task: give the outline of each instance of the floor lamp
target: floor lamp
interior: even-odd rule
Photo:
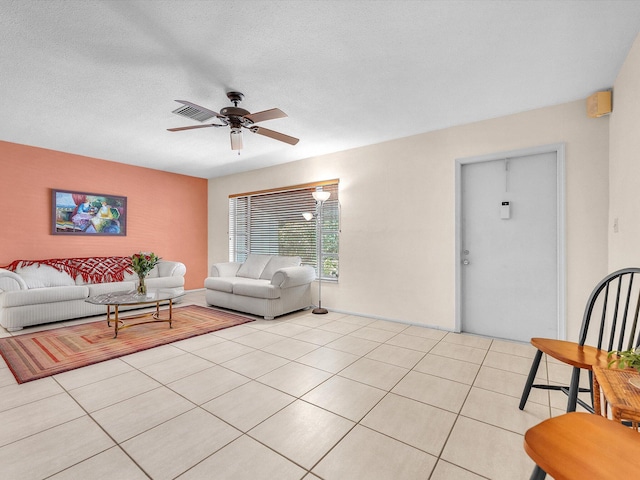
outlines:
[[[317,314],[324,314],[328,313],[327,309],[321,307],[321,286],[323,273],[322,256],[322,242],[323,220],[323,204],[330,196],[330,192],[319,190],[312,193],[312,194],[317,204],[318,213],[317,220],[319,227],[317,230],[318,238],[318,247],[317,251],[318,263],[318,308],[313,309],[312,313]]]

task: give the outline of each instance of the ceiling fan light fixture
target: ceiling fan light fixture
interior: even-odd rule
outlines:
[[[230,133],[231,145],[232,150],[241,150],[243,146],[242,136],[242,132],[241,127],[233,127],[232,125]]]

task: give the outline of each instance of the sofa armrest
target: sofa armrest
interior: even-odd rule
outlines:
[[[211,277],[235,277],[242,264],[243,263],[237,262],[224,262],[220,263],[212,264],[211,271]]]
[[[271,284],[283,288],[288,288],[302,285],[309,284],[315,280],[315,270],[312,266],[304,265],[303,266],[287,267],[277,270],[272,277]]]
[[[27,290],[28,288],[24,280],[19,275],[14,272],[4,269],[0,269],[0,291],[6,291]]]
[[[175,261],[170,261],[162,260],[157,264],[158,272],[158,276],[161,277],[184,276],[186,273],[186,267],[183,263]]]

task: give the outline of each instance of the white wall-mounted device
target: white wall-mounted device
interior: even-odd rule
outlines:
[[[500,216],[501,219],[510,219],[510,202],[508,201],[503,201],[501,205]]]

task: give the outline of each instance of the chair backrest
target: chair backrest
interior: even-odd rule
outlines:
[[[622,351],[637,347],[640,343],[640,326],[638,320],[640,309],[640,268],[625,268],[612,273],[599,282],[591,294],[585,309],[579,340],[580,345],[588,344],[607,351],[617,350]]]

